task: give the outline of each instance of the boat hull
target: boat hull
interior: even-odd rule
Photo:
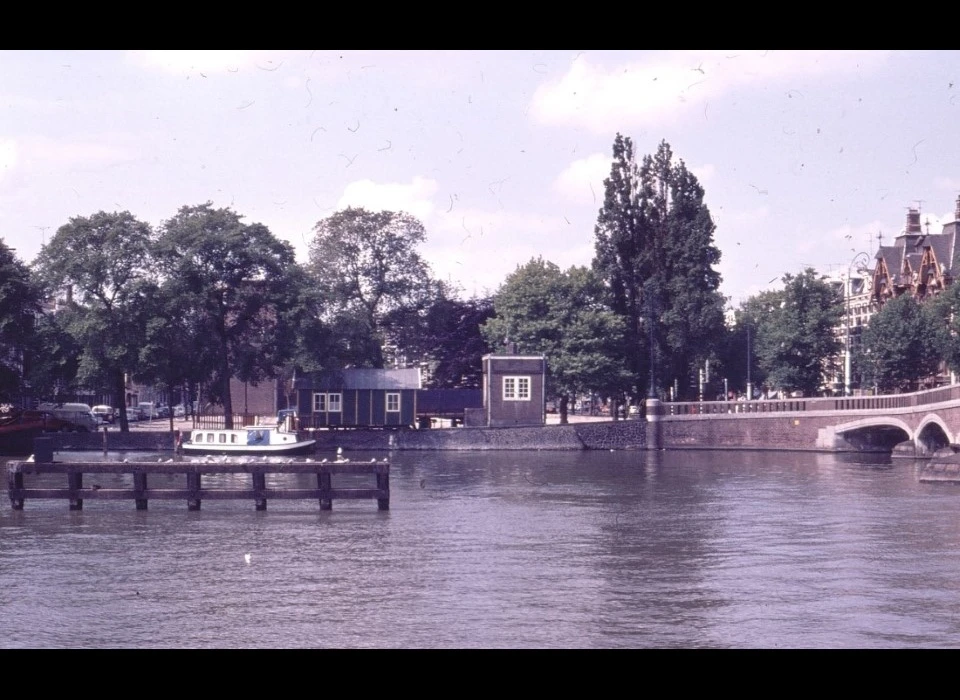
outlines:
[[[233,445],[226,445],[220,446],[207,444],[203,445],[196,445],[189,442],[183,443],[182,447],[184,454],[209,455],[300,455],[309,454],[315,451],[315,439],[282,445],[265,445],[259,446]]]
[[[250,426],[237,429],[196,429],[189,434],[189,439],[181,444],[182,451],[186,454],[213,455],[292,455],[307,454],[315,451],[315,439],[299,440],[295,433],[259,426]]]

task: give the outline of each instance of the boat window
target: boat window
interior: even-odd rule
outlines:
[[[207,436],[207,442],[211,442],[211,443],[215,441],[214,439],[214,435],[212,433],[208,433]]]
[[[221,433],[219,436],[219,442],[221,443],[225,443],[226,441],[226,434]]]
[[[237,441],[237,437],[235,434],[231,434],[231,443],[236,443]]]
[[[199,432],[198,433],[194,433],[193,437],[193,441],[199,443],[203,442],[203,434]]]

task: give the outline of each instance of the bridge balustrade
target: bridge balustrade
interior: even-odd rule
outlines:
[[[870,396],[781,399],[764,399],[739,401],[663,402],[660,411],[661,415],[679,416],[688,415],[710,415],[752,413],[825,411],[856,411],[906,408],[955,400],[960,400],[960,384],[905,394]]]

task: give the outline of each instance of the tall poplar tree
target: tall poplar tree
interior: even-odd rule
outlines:
[[[720,252],[713,243],[714,224],[704,200],[704,190],[682,160],[674,164],[670,146],[663,140],[654,155],[646,155],[637,167],[632,140],[618,133],[614,139],[611,172],[605,183],[605,199],[595,227],[595,253],[593,268],[609,286],[612,307],[624,319],[626,330],[621,351],[635,381],[630,390],[637,398],[648,389],[651,375],[655,390],[676,383],[682,396],[689,396],[696,387],[689,378],[696,375],[696,368],[712,355],[711,348],[724,334],[723,312],[724,298],[718,292],[721,279],[714,267],[720,261]]]

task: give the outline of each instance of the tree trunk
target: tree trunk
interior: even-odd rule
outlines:
[[[559,411],[559,420],[560,424],[568,424],[568,396],[564,395],[560,396]]]
[[[118,405],[115,407],[119,410],[120,428],[122,433],[129,433],[129,425],[126,407],[126,388],[123,371],[117,369],[113,374],[113,386],[114,400]]]

